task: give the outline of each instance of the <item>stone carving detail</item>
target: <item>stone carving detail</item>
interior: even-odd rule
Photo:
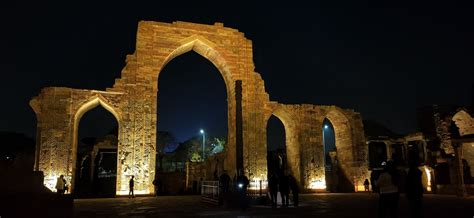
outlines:
[[[434,114],[434,119],[436,130],[437,135],[440,140],[440,147],[444,150],[446,154],[449,154],[454,155],[454,149],[452,145],[451,138],[451,134],[449,130],[451,125],[451,116],[443,117],[439,112]]]
[[[474,119],[470,114],[463,110],[461,110],[455,114],[452,119],[455,123],[458,128],[459,128],[459,132],[460,136],[469,135],[474,134]]]

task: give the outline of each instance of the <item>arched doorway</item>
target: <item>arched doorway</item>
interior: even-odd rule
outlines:
[[[267,166],[268,178],[273,174],[280,176],[287,170],[287,160],[286,149],[287,151],[286,144],[286,136],[285,129],[284,125],[280,119],[273,114],[268,120],[267,125]]]
[[[204,160],[209,160],[222,152],[228,138],[228,115],[227,88],[220,71],[213,63],[193,50],[177,56],[167,63],[159,73],[158,82],[157,105],[157,172],[159,178],[163,178],[172,171],[185,171],[185,161],[200,162]],[[218,176],[222,169],[222,157],[211,164],[211,173],[202,174],[203,179],[213,179],[214,173]],[[164,133],[169,133],[176,141],[176,145],[167,148],[159,136]],[[180,181],[163,181],[176,184]],[[165,153],[174,153],[169,155]]]
[[[327,148],[331,161],[332,161],[330,175],[326,174],[326,178],[331,178],[333,184],[327,184],[328,190],[338,192],[352,192],[355,190],[356,176],[357,172],[355,172],[356,169],[352,166],[354,158],[353,147],[353,142],[351,126],[349,120],[343,112],[337,108],[332,108],[327,113],[323,121],[323,131],[325,138],[327,132],[328,141],[324,140],[326,142],[325,147],[326,149],[326,144],[332,146]],[[330,149],[334,150],[331,154]],[[325,126],[329,126],[326,129]]]
[[[76,198],[87,197],[114,197],[116,192],[117,170],[118,134],[119,124],[119,119],[116,112],[98,97],[82,105],[76,113],[75,119],[73,155],[74,161],[72,178],[68,181],[70,185],[70,191]]]
[[[323,120],[322,131],[323,146],[324,156],[324,163],[326,184],[326,191],[336,192],[338,180],[337,175],[338,165],[336,157],[336,152],[335,135],[334,128],[331,122],[327,118]]]

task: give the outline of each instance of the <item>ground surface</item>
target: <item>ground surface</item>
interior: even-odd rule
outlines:
[[[367,218],[372,217],[376,217],[377,202],[378,198],[377,194],[358,193],[356,194],[307,194],[300,197],[301,200],[300,207],[279,208],[273,209],[269,206],[255,205],[244,211],[236,209],[229,209],[202,202],[199,196],[160,196],[155,198],[151,197],[140,197],[133,199],[121,198],[99,199],[79,199],[74,201],[74,217],[362,217]],[[454,196],[425,195],[424,200],[424,213],[427,218],[443,217],[452,218],[459,217],[474,218],[474,197],[461,199]],[[408,206],[405,197],[401,195],[400,200],[400,217],[408,217],[407,212]]]

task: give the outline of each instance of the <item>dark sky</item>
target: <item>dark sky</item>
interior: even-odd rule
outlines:
[[[233,5],[199,3],[199,8],[186,4],[174,6],[160,3],[142,3],[138,6],[127,4],[107,4],[98,2],[93,4],[52,4],[44,3],[7,5],[0,8],[1,48],[0,64],[1,83],[0,131],[14,131],[34,135],[36,122],[34,114],[28,105],[29,98],[37,95],[42,87],[57,86],[103,90],[111,86],[124,66],[126,54],[134,53],[137,24],[139,20],[170,22],[178,20],[209,24],[222,21],[225,26],[238,29],[253,41],[254,59],[257,72],[261,73],[271,99],[284,103],[306,103],[336,105],[361,112],[363,118],[379,121],[396,132],[407,133],[417,131],[416,108],[428,104],[452,104],[467,105],[471,103],[471,89],[473,81],[474,32],[472,7],[455,1],[446,1],[439,5],[433,3],[414,5],[383,5],[360,1],[326,1],[312,5],[247,5],[241,8]],[[158,128],[168,128],[181,138],[197,133],[201,125],[217,136],[226,124],[225,86],[218,72],[205,66],[209,62],[191,55],[172,60],[169,65],[176,64],[165,75],[170,77],[166,93],[159,93],[166,103],[159,103],[164,116],[176,119],[166,121]],[[213,97],[205,98],[194,92],[202,89]],[[197,111],[193,118],[182,115],[183,111]]]

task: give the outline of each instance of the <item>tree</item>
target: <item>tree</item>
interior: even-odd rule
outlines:
[[[159,165],[158,172],[162,172],[163,170],[163,157],[165,156],[165,152],[166,148],[170,147],[176,144],[176,140],[172,133],[164,131],[158,131],[156,135],[156,148],[157,156],[159,161]]]
[[[224,151],[225,145],[225,140],[221,138],[222,139],[217,138],[213,138],[213,140],[211,142],[211,147],[212,149],[210,153],[211,156],[219,153],[223,151]]]

